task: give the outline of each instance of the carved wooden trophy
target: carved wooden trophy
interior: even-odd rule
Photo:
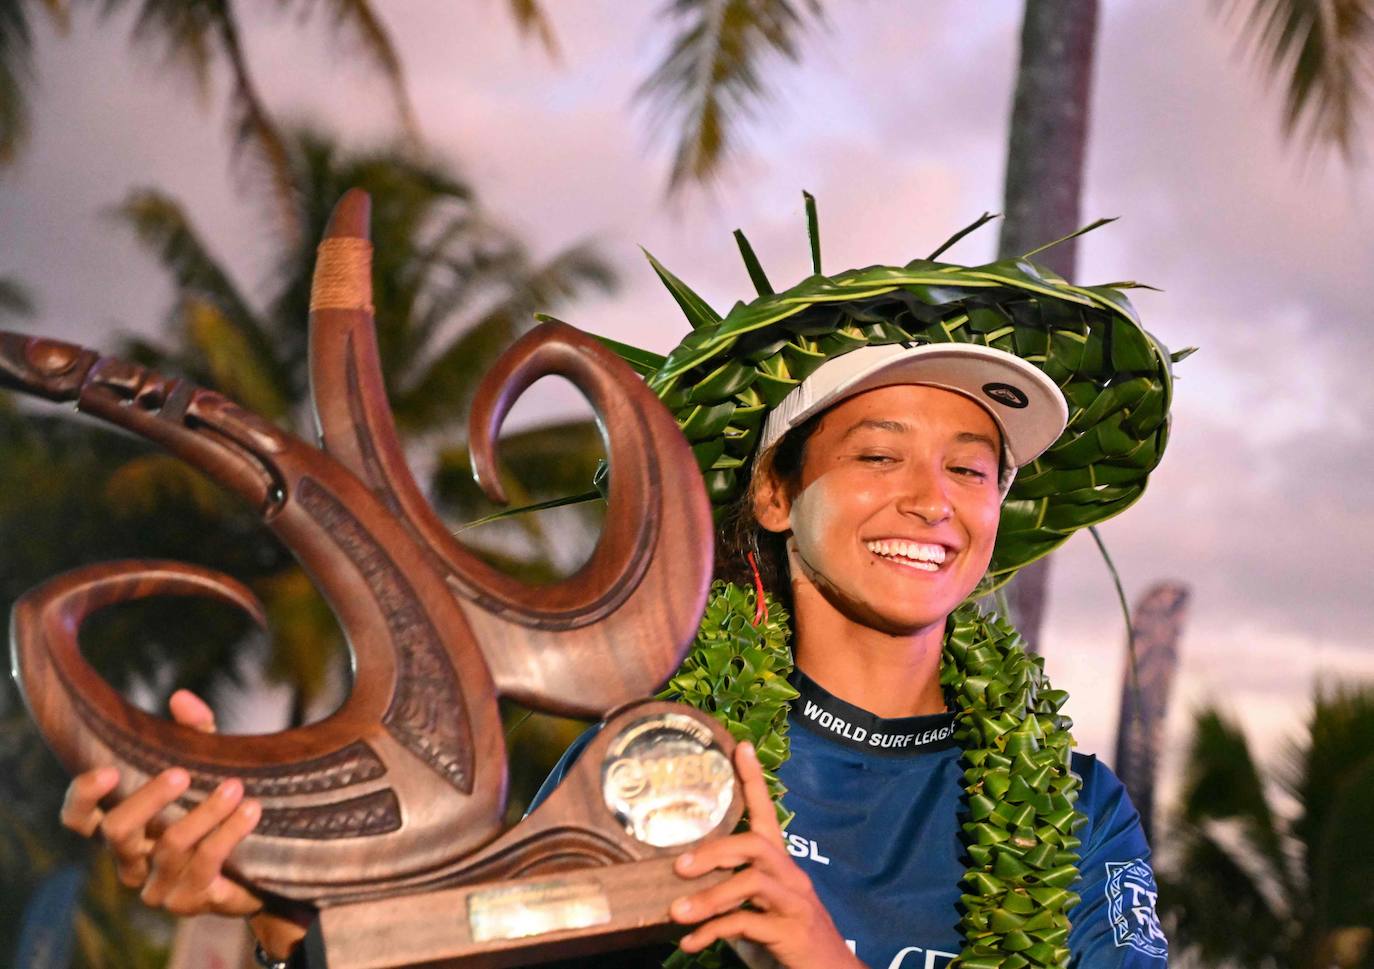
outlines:
[[[696,630],[711,572],[711,520],[697,466],[672,417],[628,367],[596,341],[563,324],[546,323],[515,343],[484,378],[472,407],[470,441],[477,478],[491,499],[505,501],[496,471],[496,436],[514,400],[541,375],[563,375],[587,396],[607,437],[611,473],[606,524],[590,561],[566,581],[532,588],[490,568],[456,542],[422,496],[405,463],[383,387],[372,314],[368,197],[355,189],[339,201],[319,249],[311,298],[309,374],[321,441],[318,449],[212,392],[67,343],[0,333],[0,386],[62,402],[157,442],[252,504],[308,571],[339,619],[353,653],[354,687],[344,705],[322,722],[270,735],[209,736],[132,708],[81,659],[76,640],[83,618],[106,605],[154,595],[205,596],[236,604],[263,621],[262,607],[244,586],[227,576],[177,562],[127,561],[90,566],[53,579],[19,600],[11,623],[14,669],[35,721],[69,771],[115,764],[122,778],[112,804],[170,765],[186,767],[193,783],[167,822],[194,806],[223,779],[236,775],[264,808],[259,826],[231,857],[231,874],[267,896],[316,904],[330,969],[412,966],[516,966],[672,936],[668,904],[690,889],[670,868],[686,845],[731,831],[741,816],[728,735],[714,720],[685,706],[645,700],[678,666]],[[503,832],[507,761],[497,701],[502,696],[550,713],[609,720],[555,792],[522,822]]]

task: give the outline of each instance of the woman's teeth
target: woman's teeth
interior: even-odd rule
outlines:
[[[884,540],[866,542],[867,548],[873,553],[903,565],[926,571],[936,571],[945,560],[946,550],[943,545],[919,543],[897,540]]]

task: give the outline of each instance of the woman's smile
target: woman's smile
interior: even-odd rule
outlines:
[[[869,540],[864,544],[870,553],[882,560],[903,569],[914,569],[925,572],[938,572],[950,556],[949,551],[945,545],[913,540],[895,539]]]

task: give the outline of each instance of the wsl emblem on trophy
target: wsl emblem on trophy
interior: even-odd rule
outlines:
[[[713,719],[685,706],[645,700],[677,668],[696,631],[711,573],[711,519],[697,465],[671,416],[630,369],[597,341],[563,324],[547,323],[517,341],[484,379],[472,407],[470,438],[474,468],[487,495],[502,502],[494,443],[510,406],[536,379],[563,375],[587,396],[607,437],[610,477],[606,524],[592,557],[575,575],[552,585],[529,587],[479,561],[456,541],[426,502],[406,466],[383,387],[372,314],[367,196],[355,190],[341,200],[321,242],[311,299],[309,367],[321,445],[314,447],[212,392],[70,344],[0,333],[0,387],[57,400],[156,442],[250,503],[310,574],[347,633],[355,683],[345,703],[324,721],[268,736],[205,735],[132,708],[84,662],[75,642],[83,618],[106,605],[154,595],[214,597],[264,617],[253,594],[228,576],[175,562],[127,561],[92,566],[55,578],[19,600],[12,621],[13,664],[31,712],[50,745],[73,773],[109,763],[122,769],[115,802],[170,765],[188,769],[193,785],[175,810],[187,811],[231,775],[264,805],[261,822],[230,859],[230,873],[266,896],[317,905],[328,969],[519,965],[672,937],[669,903],[691,889],[671,871],[674,857],[694,841],[730,833],[743,813],[731,762],[733,740]],[[543,712],[608,720],[555,791],[519,824],[502,830],[508,762],[497,704],[502,696]]]

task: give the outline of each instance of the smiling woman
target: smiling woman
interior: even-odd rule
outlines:
[[[1117,779],[1090,757],[1068,756],[1066,722],[1038,700],[1048,685],[1003,627],[1001,653],[985,643],[961,648],[959,611],[985,575],[993,553],[1004,491],[1018,466],[1031,462],[1063,432],[1068,410],[1058,390],[1032,365],[998,349],[957,346],[899,346],[854,380],[854,360],[824,362],[779,405],[763,434],[771,445],[760,455],[738,504],[778,560],[772,564],[795,623],[792,656],[791,756],[776,771],[795,819],[785,841],[769,804],[762,772],[752,751],[737,761],[751,811],[750,831],[699,848],[678,861],[678,872],[692,877],[717,867],[736,871],[726,883],[677,901],[673,917],[694,927],[681,941],[681,952],[694,953],[721,939],[765,947],[779,964],[799,969],[860,965],[901,967],[911,955],[923,966],[940,969],[973,939],[997,965],[1062,964],[1076,954],[1080,965],[1125,966],[1164,951],[1151,904],[1140,904],[1155,891],[1139,821]],[[1141,897],[1131,897],[1132,914],[1158,953],[1119,943],[1117,928],[1124,894],[1101,879],[1114,866],[1132,866]],[[994,673],[1033,697],[1031,714],[1016,718],[1017,701],[983,704],[979,652],[992,656]],[[965,810],[975,823],[973,843],[961,844],[956,821]],[[1076,834],[1075,800],[1087,807],[1085,839]],[[968,723],[990,721],[980,749]],[[964,872],[963,852],[991,870]],[[1087,892],[1069,891],[1082,866]],[[996,902],[984,920],[979,904],[986,895]],[[965,953],[964,964],[980,965],[981,952]],[[979,823],[1003,819],[1010,831]]]
[[[791,721],[802,726],[777,774],[795,817],[785,854],[771,812],[752,820],[750,832],[700,849],[682,873],[747,864],[723,885],[680,901],[673,915],[695,927],[680,944],[690,954],[721,938],[765,947],[780,964],[798,969],[862,964],[897,967],[914,954],[933,969],[960,952],[958,909],[976,909],[959,885],[961,844],[954,831],[961,796],[1005,813],[1014,826],[1004,852],[985,845],[999,902],[978,940],[999,964],[1061,963],[1076,949],[1107,966],[1125,962],[1108,939],[1101,905],[1066,891],[1079,859],[1072,804],[1082,782],[1108,810],[1091,812],[1102,861],[1089,853],[1089,872],[1123,855],[1148,870],[1148,847],[1118,781],[1087,757],[1067,763],[1052,746],[996,747],[977,756],[956,744],[955,713],[962,704],[942,670],[962,665],[946,648],[954,614],[983,580],[993,553],[1003,497],[1018,467],[1036,459],[1063,431],[1068,409],[1059,391],[1037,368],[1010,353],[982,346],[909,344],[867,349],[822,364],[773,410],[763,431],[764,446],[738,504],[780,559],[773,567],[794,621]],[[997,782],[983,777],[967,792],[963,768],[1011,761],[1020,753],[1036,772],[1046,814],[1065,808],[1064,832],[1038,818],[1031,786],[1014,804],[993,805]],[[1080,924],[1070,947],[1070,921],[1031,893],[1048,888]],[[1065,726],[1051,715],[1027,718],[1043,738]],[[1008,891],[994,880],[1018,870],[1027,882]],[[1015,937],[993,939],[1011,915]],[[739,764],[747,785],[757,775],[750,764]],[[798,838],[808,847],[799,855],[790,848]]]
[[[970,603],[1083,526],[1106,519],[1138,498],[1166,440],[1171,358],[1140,326],[1119,288],[1075,286],[1024,259],[970,268],[929,260],[821,276],[814,209],[809,206],[815,276],[775,294],[745,241],[740,248],[760,296],[722,317],[662,266],[653,263],[694,328],[666,359],[621,347],[676,415],[693,448],[717,511],[717,583],[692,653],[662,695],[713,712],[745,743],[738,765],[750,809],[750,830],[700,848],[677,863],[684,876],[730,868],[732,878],[675,904],[673,917],[691,927],[670,964],[734,962],[729,950],[696,956],[721,939],[743,954],[760,947],[788,967],[974,967],[1089,966],[1158,969],[1168,952],[1153,911],[1154,883],[1140,822],[1119,781],[1092,757],[1073,753],[1064,701],[1006,623]],[[548,790],[582,747],[579,742],[549,780]],[[766,809],[765,782],[777,804]],[[784,840],[777,819],[791,818]]]

